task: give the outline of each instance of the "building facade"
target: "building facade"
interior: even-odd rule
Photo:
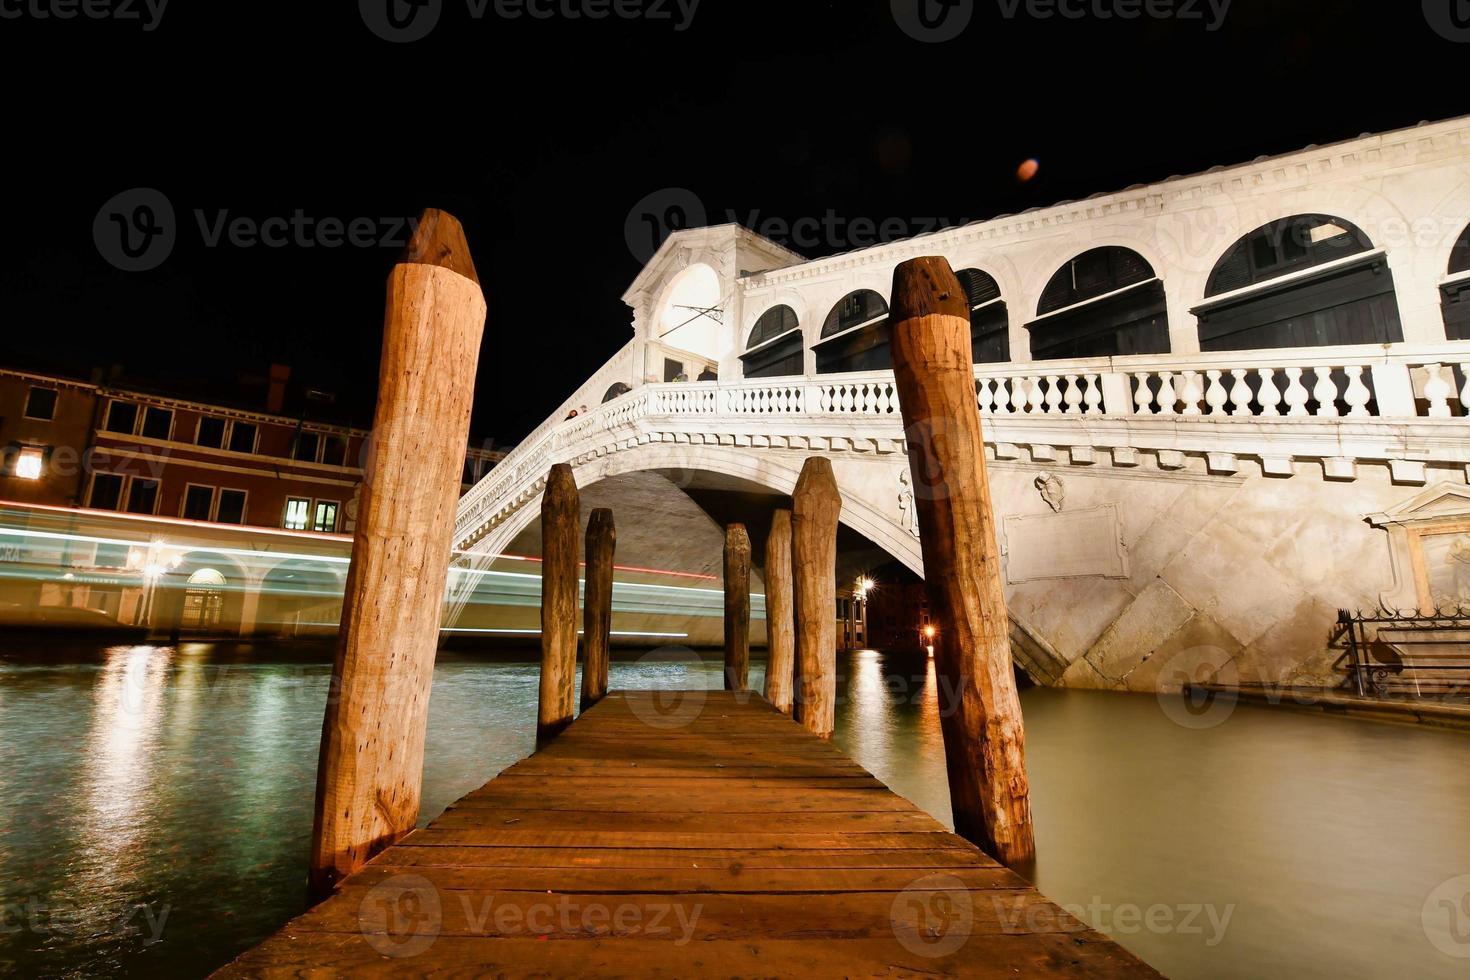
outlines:
[[[0,369],[0,500],[213,523],[348,535],[354,527],[364,473],[371,460],[371,432],[350,426],[293,417],[280,413],[287,373],[276,367],[265,404],[258,410],[194,401],[131,388],[107,386],[57,375]],[[487,448],[467,448],[463,481],[467,487],[485,475],[505,453]]]

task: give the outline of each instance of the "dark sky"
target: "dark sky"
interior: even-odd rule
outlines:
[[[470,13],[480,0],[445,0],[434,31],[414,43],[386,43],[365,24],[388,0],[283,3],[173,0],[150,31],[139,20],[35,17],[67,0],[0,0],[0,52],[5,98],[6,224],[0,261],[0,363],[50,364],[80,371],[114,363],[169,383],[226,387],[276,361],[292,364],[300,381],[339,392],[338,411],[370,419],[381,333],[383,279],[398,252],[394,241],[370,247],[298,247],[207,240],[219,219],[369,219],[373,242],[428,204],[452,210],[464,221],[491,304],[476,399],[475,435],[513,443],[629,338],[629,313],[618,298],[642,265],[624,238],[631,210],[670,186],[693,190],[710,221],[818,218],[866,219],[919,233],[935,218],[957,223],[1357,135],[1470,112],[1470,44],[1445,39],[1418,0],[1235,0],[1216,31],[1207,0],[1176,0],[1204,19],[1036,19],[1009,0],[975,0],[968,29],[949,43],[919,43],[898,28],[888,0],[702,0],[685,30],[673,0],[619,0],[668,19],[510,19]],[[108,199],[138,187],[160,190],[175,214],[175,244],[156,269],[126,273],[107,263],[94,241],[94,220]],[[849,233],[794,244],[811,257],[846,250],[856,244]],[[1041,160],[1040,177],[1022,186],[1012,175],[1026,157]],[[600,0],[544,0],[550,6],[584,8]]]

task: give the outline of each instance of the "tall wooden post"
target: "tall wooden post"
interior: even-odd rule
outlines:
[[[830,461],[824,457],[807,458],[794,491],[792,516],[796,651],[795,719],[809,731],[825,739],[831,736],[835,725],[836,645],[836,539],[841,501]]]
[[[581,707],[584,711],[602,699],[608,690],[613,577],[616,533],[613,511],[600,507],[594,510],[590,518],[585,539],[585,572],[583,658]]]
[[[377,407],[345,595],[320,751],[308,891],[315,901],[328,896],[340,880],[415,827],[419,811],[427,715],[480,345],[487,310],[461,226],[451,215],[430,209],[424,213],[406,253],[389,275]]]
[[[771,529],[766,544],[763,576],[765,584],[768,657],[765,684],[765,699],[784,714],[790,714],[792,709],[795,643],[793,612],[792,569],[792,515],[789,509],[777,509],[773,516]]]
[[[570,724],[574,716],[574,690],[576,670],[580,511],[579,496],[570,464],[556,464],[549,472],[541,506],[543,552],[542,557],[541,635],[542,657],[539,694],[537,741],[541,746],[551,740]]]
[[[1027,868],[1034,859],[1034,840],[1024,756],[1024,730],[1010,654],[1007,612],[974,381],[967,295],[944,257],[924,257],[901,263],[895,272],[891,304],[895,374],[906,436],[921,539],[926,589],[938,628],[935,644],[941,720],[956,831],[1012,868]]]
[[[750,577],[752,558],[752,549],[747,530],[743,524],[731,524],[726,529],[723,566],[725,607],[724,624],[725,658],[725,690],[730,691],[744,691],[748,689],[749,642],[750,616]]]

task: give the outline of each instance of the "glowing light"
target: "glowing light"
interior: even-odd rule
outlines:
[[[1030,158],[1021,163],[1017,169],[1016,175],[1019,182],[1025,183],[1030,181],[1038,174],[1040,165],[1039,159],[1034,158]]]
[[[37,480],[41,478],[44,466],[44,454],[40,449],[28,448],[21,450],[16,460],[14,474],[18,478],[28,480]]]
[[[923,632],[926,639],[933,640],[937,632],[935,627],[932,625],[927,625],[923,628]]]

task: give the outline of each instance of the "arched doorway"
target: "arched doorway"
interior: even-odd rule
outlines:
[[[182,629],[210,631],[218,628],[223,620],[225,589],[228,583],[222,572],[212,567],[203,567],[188,576],[183,594],[183,605],[179,624]]]
[[[1010,361],[1008,312],[997,281],[987,273],[973,268],[960,270],[956,274],[967,293],[970,310],[973,363],[1001,363]]]
[[[804,373],[803,350],[803,338],[797,313],[790,306],[779,305],[763,313],[757,321],[747,341],[745,353],[741,356],[744,376],[748,378],[764,378],[800,375]]]
[[[1290,216],[1258,228],[1235,243],[1219,261],[1209,277],[1205,302],[1193,310],[1198,318],[1201,350],[1214,351],[1394,343],[1403,339],[1392,274],[1385,257],[1359,228],[1344,220],[1323,213]]]
[[[609,387],[601,401],[605,404],[612,401],[631,391],[630,386],[621,382],[618,382]]]
[[[821,332],[821,339],[816,347],[817,373],[822,374],[888,370],[892,368],[891,341],[891,327],[888,317],[888,304],[880,294],[871,290],[857,290],[847,295],[836,304],[825,320]]]
[[[1128,248],[1109,246],[1089,250],[1070,260],[1055,273],[1042,292],[1035,319],[1028,325],[1032,359],[1042,360],[1141,354],[1168,353],[1170,349],[1164,284],[1147,260]]]

